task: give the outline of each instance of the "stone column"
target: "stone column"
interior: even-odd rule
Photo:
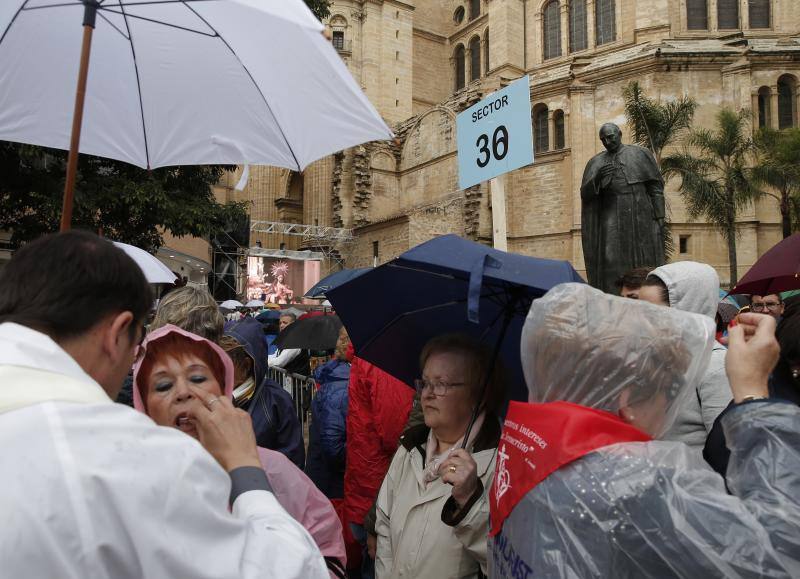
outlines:
[[[778,95],[778,89],[777,84],[770,86],[770,125],[773,129],[778,130],[779,126],[779,118]]]
[[[542,16],[541,12],[535,12],[534,17],[533,36],[535,40],[534,43],[533,57],[532,62],[535,64],[541,64],[544,59],[544,52],[543,29]],[[530,61],[528,65],[530,68]]]
[[[759,87],[752,87],[751,90],[751,106],[750,104],[752,121],[751,124],[753,132],[757,131],[759,127],[759,116],[758,95]]]
[[[587,16],[587,48],[591,49],[595,47],[596,38],[595,31],[595,0],[587,0],[586,6]]]
[[[554,111],[548,108],[548,151],[552,151],[555,150],[555,126]]]
[[[718,21],[717,4],[717,0],[708,0],[708,27],[709,31],[714,31],[718,30]]]
[[[749,15],[748,0],[739,0],[739,19],[742,30],[748,30],[750,26],[749,25]],[[769,8],[774,9],[774,5]]]
[[[561,56],[566,55],[570,53],[569,38],[569,11],[567,2],[563,2],[560,4],[561,44]]]

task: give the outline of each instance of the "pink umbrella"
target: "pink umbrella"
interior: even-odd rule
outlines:
[[[800,234],[795,234],[784,239],[769,250],[756,262],[730,293],[734,294],[769,295],[791,290],[800,289]]]

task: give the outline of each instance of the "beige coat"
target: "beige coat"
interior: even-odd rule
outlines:
[[[404,442],[395,455],[378,495],[376,529],[378,536],[376,560],[376,579],[451,579],[477,577],[479,568],[486,574],[487,542],[489,519],[488,491],[495,466],[496,444],[494,439],[492,448],[472,453],[484,488],[483,496],[475,503],[462,520],[452,527],[442,522],[442,509],[451,495],[452,487],[438,479],[425,486],[423,479],[424,452]]]

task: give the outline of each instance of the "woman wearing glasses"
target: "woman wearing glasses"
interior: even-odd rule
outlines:
[[[500,423],[496,413],[503,396],[496,373],[483,397],[483,384],[488,368],[488,354],[469,338],[459,335],[446,335],[435,338],[426,345],[421,355],[422,378],[416,381],[425,423],[406,430],[383,483],[377,501],[377,530],[376,574],[377,578],[456,578],[477,577],[486,571],[488,519],[487,490],[494,471],[496,451],[500,433]],[[474,409],[480,404],[481,410],[465,445],[464,437]]]

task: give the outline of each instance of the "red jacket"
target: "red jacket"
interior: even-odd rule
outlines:
[[[352,362],[349,385],[349,397],[346,436],[347,444],[347,453],[344,486],[344,513],[346,523],[363,524],[364,518],[376,499],[383,480],[399,444],[399,439],[406,425],[415,393],[412,388],[357,356]]]

